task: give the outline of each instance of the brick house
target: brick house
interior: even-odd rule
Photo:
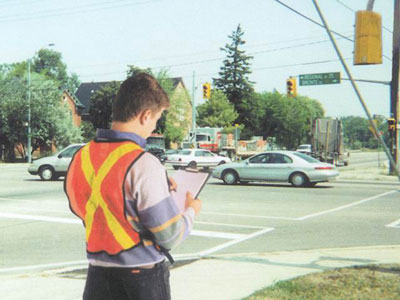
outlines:
[[[174,91],[170,98],[171,106],[169,110],[169,114],[173,116],[175,120],[174,125],[184,128],[184,133],[186,137],[191,128],[192,116],[192,105],[190,96],[187,90],[181,77],[171,78],[173,83]],[[75,93],[77,99],[82,106],[80,113],[82,121],[90,121],[89,109],[91,96],[109,82],[90,82],[86,83],[81,83],[81,84]]]

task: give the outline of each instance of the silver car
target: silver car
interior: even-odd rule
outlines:
[[[215,168],[212,174],[213,177],[223,180],[227,184],[234,184],[238,182],[263,181],[284,182],[288,182],[297,187],[302,186],[314,186],[319,182],[326,182],[334,179],[340,174],[335,166],[331,164],[321,162],[305,154],[294,151],[269,151],[251,157],[243,161],[221,165]]]
[[[45,181],[54,180],[58,179],[61,176],[65,176],[72,158],[76,151],[80,149],[84,144],[74,144],[70,145],[59,152],[52,156],[45,157],[35,160],[30,164],[28,168],[28,172],[32,175],[39,175],[41,179]]]

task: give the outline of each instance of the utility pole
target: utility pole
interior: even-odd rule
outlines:
[[[315,7],[318,13],[330,39],[337,54],[345,70],[353,88],[367,116],[370,122],[371,126],[375,132],[378,132],[377,126],[373,121],[372,115],[368,109],[364,100],[359,90],[357,85],[354,80],[352,75],[338,47],[331,31],[316,0],[312,0]],[[386,145],[382,137],[378,136],[380,144],[381,144],[390,162],[391,166],[394,170],[394,172],[397,176],[400,181],[400,176],[399,171],[396,165],[396,163],[390,151]],[[395,0],[398,7],[398,1],[400,0]],[[397,81],[397,87],[398,85],[398,79]],[[398,77],[398,71],[397,74]]]
[[[193,71],[192,88],[192,129],[192,134],[193,134],[192,138],[195,144],[196,142],[196,115],[195,98],[195,71]]]
[[[390,87],[391,95],[391,117],[395,119],[395,127],[393,131],[392,138],[392,145],[391,149],[392,155],[396,163],[397,169],[399,165],[399,112],[399,68],[400,58],[399,54],[400,42],[400,0],[395,0],[394,5],[394,14],[393,37],[392,76],[392,79]],[[390,170],[390,174],[394,174],[396,172],[391,165]]]
[[[27,134],[28,138],[27,147],[27,162],[30,163],[31,163],[32,159],[31,158],[31,132],[31,73],[30,68],[31,60],[30,57],[27,61],[27,69],[28,73],[27,76],[28,92],[27,90],[28,96],[28,123]]]

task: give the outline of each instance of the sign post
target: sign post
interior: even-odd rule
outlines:
[[[341,81],[340,76],[340,72],[331,72],[329,73],[325,73],[307,74],[303,74],[299,75],[299,78],[300,86],[318,85],[335,84],[340,84]]]

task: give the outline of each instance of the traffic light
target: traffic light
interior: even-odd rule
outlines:
[[[296,97],[297,95],[297,89],[296,78],[291,77],[286,81],[287,89],[287,96],[290,97]]]
[[[203,99],[208,99],[210,98],[211,90],[211,84],[209,83],[204,83],[203,86]]]
[[[372,11],[365,10],[361,11],[357,11],[356,14],[355,28],[354,49],[354,65],[382,64],[382,23],[380,14]]]
[[[388,118],[387,120],[388,126],[388,130],[390,131],[394,131],[395,129],[395,119],[393,118]]]

